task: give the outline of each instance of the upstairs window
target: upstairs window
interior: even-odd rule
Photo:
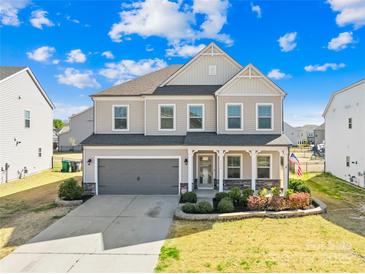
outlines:
[[[162,105],[159,105],[159,130],[175,130],[175,105],[173,104],[166,104]]]
[[[272,124],[273,108],[272,104],[258,104],[257,107],[257,129],[260,130],[272,130]]]
[[[348,118],[348,129],[352,129],[352,118]]]
[[[241,156],[239,155],[228,155],[227,158],[227,164],[226,162],[227,170],[226,172],[228,180],[229,179],[239,179],[241,176]]]
[[[24,114],[25,128],[30,128],[30,121],[31,117],[30,115],[30,111],[26,110],[25,109]]]
[[[243,110],[242,104],[234,104],[228,103],[230,104],[226,104],[226,130],[240,130],[243,128],[242,117],[242,108]]]
[[[129,115],[129,106],[127,105],[115,105],[113,108],[113,130],[120,131],[125,131],[129,130],[129,123],[128,119]]]
[[[261,156],[257,156],[257,175],[258,179],[270,179],[271,171],[271,157],[268,155],[259,155]]]
[[[189,105],[188,106],[188,129],[191,130],[204,130],[204,105],[200,104],[191,104]]]
[[[346,167],[350,167],[350,156],[346,156]]]

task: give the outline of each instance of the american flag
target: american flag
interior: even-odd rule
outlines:
[[[298,168],[297,169],[297,176],[301,177],[303,175],[302,172],[301,166],[299,161],[297,157],[296,157],[294,153],[291,153],[290,158],[289,157],[291,163],[297,164]]]

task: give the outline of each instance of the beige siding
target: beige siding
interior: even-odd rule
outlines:
[[[51,167],[53,126],[52,120],[53,116],[52,109],[41,93],[28,72],[25,71],[5,81],[0,84],[0,167],[4,168],[5,163],[9,163],[8,179],[12,180],[17,178],[18,174],[25,166],[30,174],[47,169]],[[30,128],[25,128],[24,115],[24,110],[29,110],[31,117]],[[5,172],[0,172],[0,183],[5,182]],[[42,156],[38,158],[38,148],[42,148]],[[17,141],[21,143],[16,144]]]
[[[234,64],[228,58],[223,55],[217,55],[215,56],[199,56],[189,67],[170,82],[169,81],[168,85],[221,85],[228,81],[230,78],[238,72],[240,68],[239,68]],[[213,76],[208,75],[209,65],[216,65],[217,71],[217,75]]]
[[[144,102],[142,97],[136,98],[135,100],[129,99],[124,99],[120,97],[113,100],[96,100],[94,103],[95,108],[96,126],[95,132],[99,134],[130,134],[134,133],[136,134],[140,134],[144,133]],[[113,131],[113,105],[129,105],[129,131]]]
[[[267,81],[262,78],[251,78],[253,79],[245,78],[239,78],[234,81],[228,86],[222,90],[221,95],[229,94],[230,95],[259,95],[257,96],[267,95],[278,94],[278,91],[271,85],[269,85]]]
[[[187,130],[187,104],[205,104],[205,131],[216,132],[216,123],[215,102],[214,97],[207,97],[207,99],[192,99],[192,98],[184,100],[180,99],[165,99],[161,98],[161,100],[151,99],[147,99],[146,104],[146,112],[148,113],[147,117],[146,130],[146,135],[185,135]],[[175,104],[176,120],[176,131],[158,131],[158,120],[159,104]]]
[[[70,118],[69,131],[59,135],[59,147],[67,147],[80,145],[78,144],[85,139],[93,133],[93,107],[92,107]]]
[[[282,97],[280,96],[218,96],[218,134],[260,134],[275,133],[280,134],[282,129]],[[273,103],[273,131],[256,131],[256,103]],[[243,130],[227,131],[225,130],[226,116],[226,103],[243,103]]]

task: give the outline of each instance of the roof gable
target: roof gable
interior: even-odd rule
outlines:
[[[212,42],[199,52],[199,53],[161,84],[161,86],[170,85],[222,85],[227,81],[243,67],[216,45],[216,44]],[[214,65],[216,66],[216,75],[209,75],[209,66]]]
[[[255,67],[251,64],[249,64],[234,76],[225,84],[218,90],[216,91],[216,95],[249,96],[272,96],[274,95],[279,96],[283,96],[287,94],[268,78]]]

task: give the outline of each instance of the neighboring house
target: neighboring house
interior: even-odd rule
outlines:
[[[200,189],[215,189],[222,191],[234,185],[255,189],[276,186],[286,189],[288,181],[288,151],[291,143],[283,133],[283,101],[286,93],[251,64],[243,67],[212,42],[185,65],[172,65],[168,67],[113,87],[91,96],[94,103],[94,134],[82,142],[84,163],[83,180],[85,189],[100,194],[177,194],[181,191]]]
[[[359,186],[365,187],[365,97],[365,79],[351,85],[332,94],[324,112],[323,116],[325,120],[326,164],[326,171],[331,173],[336,176]]]
[[[324,123],[318,127],[314,129],[314,144],[316,145],[320,144],[324,144],[325,140],[325,123]]]
[[[0,69],[0,182],[2,183],[51,168],[52,155],[53,151],[52,147],[53,125],[53,112],[54,106],[51,101],[30,69],[26,67],[7,67],[1,66]]]
[[[81,112],[77,114],[72,115],[69,119],[68,127],[66,125],[59,134],[59,151],[81,151],[80,142],[93,133],[93,120],[94,122],[93,113],[93,107],[90,107]]]
[[[299,127],[294,127],[285,122],[284,123],[284,134],[289,138],[293,145],[306,144],[304,143],[314,144],[315,140],[315,138],[314,129],[318,127],[317,125],[306,125]]]

